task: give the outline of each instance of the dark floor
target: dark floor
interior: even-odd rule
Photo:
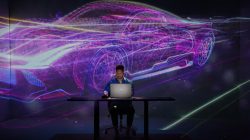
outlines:
[[[93,135],[89,134],[57,134],[50,140],[91,140],[93,139]],[[190,138],[186,136],[182,136],[181,134],[163,134],[153,134],[147,139],[152,140],[190,140]],[[118,140],[143,140],[145,139],[143,135],[139,134],[140,135],[132,136],[128,136],[120,135],[119,137],[109,136],[101,136],[100,139],[103,140],[113,140],[111,139]]]
[[[0,128],[1,136],[1,140],[81,140],[89,140],[93,139],[93,122],[92,120],[84,122],[83,121],[77,121],[69,119],[60,119],[52,121],[48,121],[48,118],[44,119],[38,118],[28,119],[24,119],[12,120],[4,123],[2,122],[0,123],[2,127]],[[155,118],[150,119],[149,140],[200,140],[198,139],[206,140],[249,140],[250,138],[247,134],[250,134],[248,128],[248,124],[243,125],[238,123],[238,121],[233,122],[218,120],[207,120],[205,123],[204,120],[194,119],[188,119],[181,124],[170,130],[166,131],[159,130],[161,125],[166,123],[165,119]],[[140,140],[144,140],[143,133],[143,122],[140,118],[136,118],[134,124],[135,128],[137,132],[136,136],[131,135],[130,137],[126,136],[124,132],[121,133],[119,139]],[[104,133],[104,129],[110,126],[110,122],[109,118],[105,119],[102,119],[100,139],[104,140],[108,140],[115,139],[113,131],[110,131],[106,136]],[[20,124],[20,126],[16,125],[16,128],[6,128],[7,125],[12,125],[14,124]],[[35,124],[35,122],[42,122],[42,124],[35,126],[30,127],[28,124]],[[25,124],[27,124],[25,128]]]

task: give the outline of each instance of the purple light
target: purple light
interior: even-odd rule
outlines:
[[[127,77],[134,81],[185,68],[193,65],[202,66],[206,63],[212,51],[214,43],[214,36],[211,22],[207,22],[195,21],[183,19],[173,14],[151,6],[133,2],[93,2],[86,5],[51,23],[47,23],[36,21],[15,19],[11,19],[0,17],[0,43],[4,45],[0,49],[0,69],[11,69],[19,74],[16,75],[17,82],[10,91],[0,89],[0,94],[3,96],[30,102],[41,98],[45,100],[78,94],[87,89],[93,90],[101,92],[104,86],[114,73],[114,69],[117,64],[125,64]],[[6,77],[0,76],[0,86],[9,83],[4,82]],[[31,88],[23,90],[21,94],[19,90],[28,86]],[[11,20],[11,24],[9,26],[7,20]],[[11,97],[6,95],[11,93]],[[11,60],[11,66],[8,64]]]

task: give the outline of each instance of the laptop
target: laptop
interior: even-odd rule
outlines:
[[[110,87],[110,97],[113,98],[131,98],[132,96],[132,88],[131,84],[111,84]]]

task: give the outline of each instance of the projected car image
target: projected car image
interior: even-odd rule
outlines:
[[[202,67],[208,60],[214,45],[214,35],[212,25],[213,23],[184,19],[166,11],[144,4],[132,2],[110,2],[100,1],[87,4],[64,16],[54,21],[28,20],[0,17],[0,41],[3,45],[0,49],[0,69],[2,76],[0,77],[1,89],[0,94],[5,97],[11,97],[23,100],[31,101],[39,99],[46,99],[57,98],[76,93],[79,94],[79,91],[87,90],[102,93],[103,87],[113,75],[117,64],[123,64],[126,69],[126,76],[130,79],[134,81],[147,78],[192,66]],[[7,85],[12,85],[10,89]],[[23,89],[28,86],[30,88]]]

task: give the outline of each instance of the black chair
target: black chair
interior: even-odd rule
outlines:
[[[119,120],[120,118],[119,125],[119,129],[118,127],[120,133],[121,132],[124,130],[125,132],[127,129],[127,127],[124,127],[122,123],[123,121],[123,115],[125,115],[127,114],[119,113]],[[105,134],[108,134],[108,131],[111,130],[115,130],[115,127],[110,127],[105,129]],[[136,136],[136,130],[132,128],[131,129],[133,136]],[[110,114],[107,116],[110,117]]]

